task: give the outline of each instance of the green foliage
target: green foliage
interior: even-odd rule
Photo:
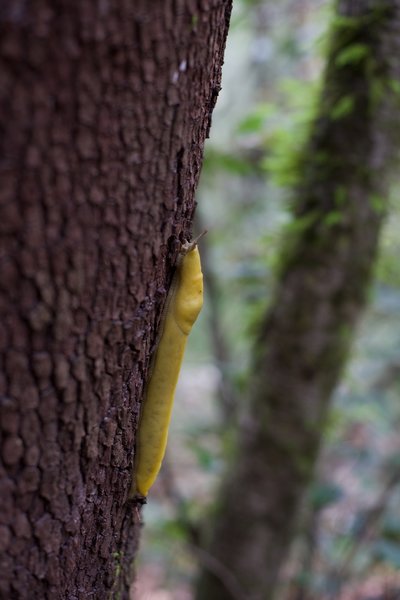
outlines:
[[[387,202],[385,198],[383,198],[377,194],[370,194],[369,199],[370,204],[374,211],[379,215],[385,213],[387,209]]]
[[[302,177],[305,145],[316,111],[319,86],[318,82],[302,82],[285,79],[281,85],[279,102],[276,106],[276,116],[268,122],[268,134],[265,138],[266,155],[261,164],[275,185],[291,190],[297,186]]]
[[[117,551],[112,553],[112,557],[115,561],[115,579],[118,579],[121,573],[123,553]]]
[[[343,222],[343,213],[339,211],[330,211],[324,218],[324,225],[327,227],[331,227],[339,224]]]
[[[188,441],[188,446],[195,456],[197,460],[198,464],[200,468],[206,471],[214,471],[216,463],[215,449],[211,448],[211,450],[195,440]]]
[[[277,108],[271,103],[261,103],[243,119],[240,122],[237,127],[237,134],[259,133],[263,131],[270,118],[274,118],[276,116]]]
[[[363,22],[363,18],[358,17],[352,17],[336,13],[332,19],[331,24],[332,30],[347,31],[353,33],[357,30],[359,30]]]
[[[109,598],[113,600],[119,600],[122,596],[121,590],[117,588],[121,585],[119,580],[122,572],[122,561],[124,556],[123,552],[114,551],[111,556],[115,563],[114,578],[114,584],[113,588],[110,593]]]
[[[185,522],[179,518],[174,519],[169,519],[165,520],[162,524],[162,533],[172,542],[181,542],[187,540],[187,528]]]
[[[242,156],[222,151],[211,147],[206,151],[203,168],[205,176],[210,177],[214,176],[214,173],[223,171],[244,177],[250,175],[254,170],[254,166]]]
[[[346,188],[342,185],[336,187],[335,192],[334,198],[335,202],[335,205],[338,209],[343,208],[346,204],[348,200],[348,192]]]
[[[392,91],[396,94],[400,96],[400,81],[392,79],[393,80],[389,80],[389,85]]]
[[[368,27],[371,28],[379,24],[383,18],[386,18],[388,13],[391,9],[390,3],[384,0],[378,4],[376,4],[374,8],[363,14],[356,16],[348,16],[336,13],[331,20],[331,26],[332,30],[338,32],[343,36],[347,35],[353,38],[360,30],[364,30]]]
[[[353,113],[355,106],[355,100],[354,96],[347,95],[340,98],[334,105],[330,113],[331,119],[335,121],[346,117]]]
[[[343,67],[351,64],[355,64],[359,63],[364,60],[370,55],[370,47],[364,44],[360,43],[353,43],[344,48],[337,54],[335,59],[335,63],[337,67]]]

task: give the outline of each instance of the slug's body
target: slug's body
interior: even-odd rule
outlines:
[[[155,357],[151,375],[140,419],[136,451],[135,480],[132,492],[145,498],[158,475],[165,452],[175,390],[188,336],[203,304],[203,279],[199,253],[196,242],[184,244],[175,276],[167,303],[163,329]]]

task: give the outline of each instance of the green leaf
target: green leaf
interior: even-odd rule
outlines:
[[[195,455],[197,459],[198,463],[204,470],[209,471],[213,471],[215,464],[215,453],[210,451],[206,448],[200,445],[193,441],[190,442],[189,446]]]
[[[400,81],[393,79],[389,81],[389,83],[390,87],[395,94],[400,95]]]
[[[259,132],[263,127],[265,119],[263,115],[254,113],[249,115],[243,120],[242,120],[237,129],[237,133],[252,133]]]
[[[386,206],[385,198],[383,198],[380,196],[376,194],[371,194],[369,197],[370,204],[372,208],[377,214],[381,214],[384,213]]]
[[[238,155],[221,152],[213,149],[209,149],[205,156],[204,166],[205,172],[212,173],[217,170],[221,170],[243,176],[248,175],[254,171],[253,166],[246,160]]]
[[[370,53],[370,49],[367,45],[359,43],[355,43],[346,47],[338,53],[335,60],[335,64],[340,67],[346,66],[346,65],[358,63],[365,59]]]
[[[160,526],[160,528],[165,535],[171,540],[185,540],[187,537],[187,532],[182,522],[178,519],[173,519],[164,521]]]
[[[337,120],[343,118],[347,116],[353,112],[355,103],[354,97],[350,96],[351,95],[346,95],[339,99],[334,106],[331,113],[331,120]]]
[[[344,16],[339,14],[334,16],[332,20],[332,27],[338,29],[356,29],[360,27],[360,19],[354,17]]]
[[[341,212],[337,211],[332,211],[326,215],[324,219],[324,224],[329,227],[336,225],[341,223],[343,219],[343,216]]]
[[[259,105],[240,122],[237,127],[237,133],[242,134],[257,133],[263,129],[266,119],[274,115],[277,111],[277,107],[270,103],[264,103]]]
[[[303,232],[309,229],[317,220],[319,216],[318,212],[314,211],[300,217],[296,217],[289,222],[284,229],[284,233],[291,235],[294,234],[298,234]]]
[[[346,187],[342,185],[340,185],[336,187],[334,194],[335,204],[338,208],[343,207],[346,203],[348,199],[348,196]]]
[[[372,107],[376,107],[382,100],[384,96],[387,92],[387,87],[382,80],[376,78],[371,80],[370,87],[370,101]]]

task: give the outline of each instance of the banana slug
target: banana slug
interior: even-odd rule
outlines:
[[[156,351],[141,413],[136,447],[135,474],[131,494],[144,503],[150,489],[158,475],[166,449],[169,427],[175,391],[189,333],[198,316],[203,304],[203,278],[197,240],[183,244],[178,259],[175,275],[167,298],[162,331]]]

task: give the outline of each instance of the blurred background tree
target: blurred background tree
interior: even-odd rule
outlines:
[[[208,301],[186,364],[178,393],[167,461],[145,514],[146,524],[136,598],[194,598],[196,574],[201,573],[198,598],[270,598],[275,585],[283,598],[368,598],[400,587],[400,522],[395,508],[399,498],[399,411],[397,375],[400,369],[398,323],[400,305],[398,246],[399,205],[395,185],[389,198],[386,185],[397,152],[400,75],[393,59],[400,46],[398,2],[340,2],[335,13],[331,1],[284,0],[280,2],[237,2],[227,50],[222,95],[216,110],[199,199],[200,222],[211,229],[203,253]],[[367,294],[371,303],[353,348],[349,368],[334,397],[333,410],[327,412],[329,398],[344,365],[353,329]],[[377,235],[389,202],[390,212],[382,234],[379,257],[375,262]],[[229,466],[231,475],[218,497],[219,482]],[[201,528],[211,510],[216,515],[207,533]],[[322,440],[322,452],[315,472],[314,463]],[[370,286],[370,273],[375,264],[374,284]]]

